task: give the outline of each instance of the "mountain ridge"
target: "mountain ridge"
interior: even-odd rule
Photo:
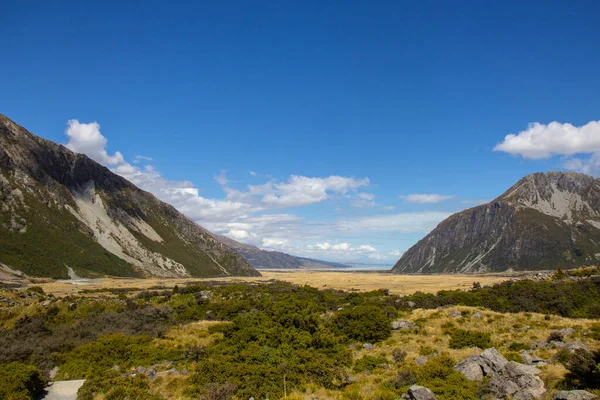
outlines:
[[[73,268],[78,275],[155,276],[174,277],[246,275],[260,275],[242,257],[220,241],[212,234],[164,202],[84,155],[75,153],[63,146],[34,135],[0,113],[0,268],[20,271],[32,276],[68,277],[68,268]]]
[[[281,252],[264,250],[252,245],[241,243],[222,235],[217,235],[221,241],[240,254],[255,268],[266,269],[297,269],[304,268],[308,269],[331,268],[343,268],[349,266],[342,263],[332,262],[304,257],[296,256]]]
[[[404,253],[392,269],[394,273],[487,272],[497,272],[511,269],[518,270],[554,269],[560,266],[566,268],[595,263],[600,260],[600,180],[582,173],[550,171],[546,173],[536,173],[525,176],[498,197],[489,203],[470,208],[454,214],[443,221],[426,236]]]

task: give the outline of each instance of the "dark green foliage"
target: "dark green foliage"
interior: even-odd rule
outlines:
[[[524,343],[516,342],[510,343],[509,350],[514,351],[530,350],[530,346]]]
[[[428,388],[439,397],[447,399],[465,399],[474,400],[478,399],[477,393],[479,388],[477,383],[469,381],[459,372],[453,368],[455,361],[446,354],[444,354],[432,358],[425,364],[417,370],[417,384]]]
[[[389,317],[384,314],[380,307],[365,305],[342,311],[333,319],[333,326],[342,333],[351,339],[366,342],[378,342],[387,339],[391,334],[391,323]]]
[[[373,370],[382,364],[387,364],[387,359],[379,356],[374,356],[366,355],[356,361],[354,367],[354,371],[358,372],[369,371]]]
[[[469,331],[460,329],[456,329],[450,333],[449,347],[453,349],[465,348],[470,347],[477,347],[481,349],[484,349],[490,346],[491,342],[491,337],[489,333],[487,333],[476,331]]]
[[[600,389],[600,351],[592,352],[582,349],[577,349],[571,354],[562,354],[560,359],[563,364],[569,371],[565,378],[564,386],[568,388],[587,389]]]
[[[27,289],[27,291],[28,291],[39,294],[40,295],[45,295],[45,293],[42,287],[38,286],[32,286]]]
[[[460,305],[486,308],[503,313],[533,312],[545,314],[555,314],[571,318],[600,318],[600,277],[593,276],[583,280],[537,281],[527,280],[509,281],[477,289],[466,291],[441,291],[436,294],[416,294],[403,297],[399,308],[410,310],[409,301],[415,302],[417,308],[427,308],[431,309],[445,306]]]
[[[152,338],[145,336],[126,336],[122,334],[115,334],[101,337],[97,340],[78,347],[66,355],[60,370],[61,377],[68,379],[81,379],[93,376],[103,370],[107,370],[116,365],[126,370],[132,367],[157,364],[165,360],[175,361],[183,357],[180,352],[165,349],[152,344]]]
[[[8,330],[0,330],[0,363],[15,361],[34,364],[44,371],[48,371],[61,362],[57,354],[69,352],[76,347],[94,340],[101,335],[117,333],[128,335],[138,335],[143,334],[158,336],[174,323],[171,311],[167,307],[138,306],[134,303],[121,304],[115,311],[113,304],[102,300],[81,301],[77,308],[70,310],[65,306],[59,314],[46,313],[23,318],[17,322],[15,328]],[[66,298],[65,303],[76,305]]]
[[[0,364],[0,399],[7,400],[21,400],[36,399],[38,395],[42,393],[46,384],[46,381],[39,370],[35,367],[31,365],[27,365],[17,362],[12,362],[8,364]]]

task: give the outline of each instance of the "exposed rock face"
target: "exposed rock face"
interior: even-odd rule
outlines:
[[[412,385],[409,389],[401,398],[403,400],[436,400],[437,398],[433,392],[427,388],[416,385]]]
[[[600,258],[600,179],[574,172],[550,172],[533,174],[525,177],[498,198],[487,204],[468,209],[453,215],[442,222],[429,234],[406,252],[393,268],[394,273],[478,272],[490,271],[550,269],[558,266],[571,267],[598,262]]]
[[[280,252],[263,250],[251,245],[240,243],[224,236],[218,236],[219,239],[244,257],[253,267],[263,269],[298,269],[302,268],[311,269],[348,267],[344,264],[319,260],[294,256]]]
[[[109,275],[124,276],[163,276],[168,277],[250,275],[259,275],[244,259],[208,232],[170,206],[82,154],[77,154],[60,145],[34,135],[0,114],[0,263],[31,276],[42,276],[68,278],[68,271],[73,271],[79,276]]]
[[[534,367],[510,361],[499,371],[491,377],[489,384],[489,388],[496,397],[502,399],[509,397],[515,400],[529,400],[542,398],[546,390],[543,381],[537,376],[541,371]]]
[[[457,363],[454,368],[460,372],[468,379],[474,381],[482,381],[485,376],[489,376],[490,379],[488,388],[497,399],[511,398],[515,400],[529,400],[542,398],[546,391],[543,381],[539,378],[540,370],[534,367],[507,360],[499,353],[495,349],[491,348],[486,350],[479,355],[473,355]]]
[[[461,361],[454,366],[455,369],[463,374],[468,379],[474,381],[482,381],[485,376],[492,375],[501,370],[509,361],[501,355],[495,348],[485,349],[480,355],[473,355]]]

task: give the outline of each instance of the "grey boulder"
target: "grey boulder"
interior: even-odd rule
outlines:
[[[436,395],[427,388],[416,385],[412,385],[409,389],[401,398],[403,400],[437,400]]]
[[[574,390],[570,391],[561,391],[557,392],[552,396],[551,400],[587,400],[598,399],[599,397],[589,392],[582,390]]]
[[[534,367],[510,361],[498,372],[492,375],[489,384],[490,391],[498,398],[510,398],[514,400],[529,400],[542,398],[546,391],[543,381],[538,376],[541,371]]]

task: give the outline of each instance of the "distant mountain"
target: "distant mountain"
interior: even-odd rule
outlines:
[[[254,268],[265,269],[297,269],[301,268],[310,269],[333,268],[343,268],[349,266],[344,264],[319,260],[294,256],[281,252],[263,250],[251,245],[244,244],[223,236],[219,236],[219,239],[244,257]]]
[[[560,266],[567,268],[598,263],[600,259],[600,179],[574,172],[550,172],[533,174],[525,177],[492,202],[462,211],[449,217],[438,225],[433,231],[403,254],[392,270],[396,273],[481,272],[488,271],[553,269]]]
[[[0,114],[0,273],[62,278],[68,278],[69,267],[79,276],[113,275],[118,276],[137,276],[190,277],[197,276],[260,275],[243,258],[207,231],[168,205],[84,155],[75,153],[62,146],[34,135]]]

